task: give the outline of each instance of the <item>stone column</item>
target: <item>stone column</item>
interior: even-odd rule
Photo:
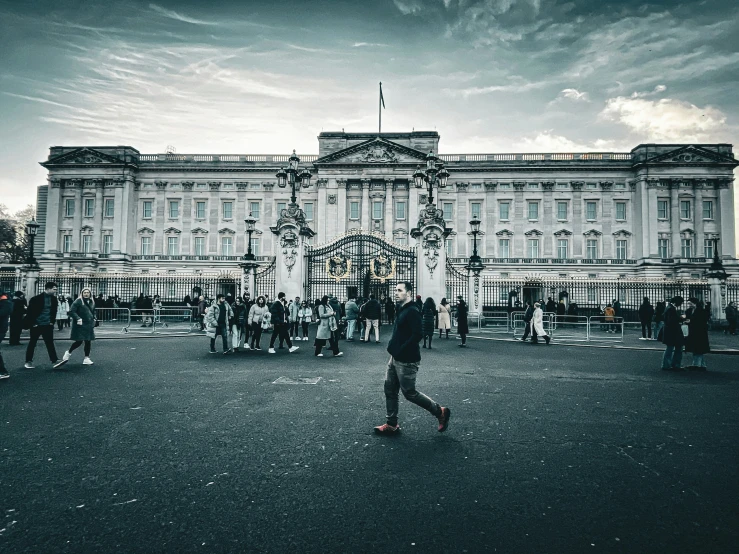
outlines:
[[[513,235],[510,246],[510,257],[527,257],[525,238],[524,234],[527,225],[529,225],[527,209],[523,192],[526,185],[526,181],[513,181],[514,191],[514,201],[512,206],[513,214],[509,215],[513,224]]]
[[[62,183],[61,179],[55,178],[48,178],[49,185],[47,201],[47,214],[45,236],[46,252],[51,253],[56,253],[61,250],[60,245],[59,229],[60,213],[61,208],[60,204]]]
[[[482,303],[480,295],[481,289],[481,274],[470,270],[468,273],[468,296],[467,300],[469,312],[469,316],[470,326],[475,325],[476,326],[482,312]]]
[[[40,268],[37,266],[28,266],[26,265],[21,267],[21,271],[22,281],[21,279],[22,290],[28,299],[36,294],[36,284],[40,275]]]
[[[651,182],[643,179],[639,184],[642,197],[641,221],[643,228],[646,226],[646,232],[642,234],[642,258],[652,257],[659,258],[658,244],[659,236],[659,221],[657,220],[658,212],[658,196],[657,191],[658,181]]]
[[[270,228],[275,236],[276,272],[275,270],[276,288],[275,293],[284,292],[289,299],[298,296],[304,299],[304,242],[300,236],[301,229],[306,225],[304,213],[297,204],[289,203],[284,216],[279,218],[276,225]]]
[[[486,191],[485,210],[485,216],[483,221],[485,234],[483,253],[483,257],[500,257],[497,248],[495,230],[495,226],[499,215],[497,211],[498,207],[494,193],[497,187],[497,181],[485,182],[484,185]]]
[[[394,186],[395,178],[389,177],[385,177],[385,205],[384,228],[386,240],[391,241],[393,240],[394,221]]]
[[[82,205],[82,193],[84,182],[82,179],[74,179],[75,187],[74,199],[75,203],[75,209],[73,221],[73,251],[82,252],[82,239],[81,235],[82,219],[83,206]]]
[[[317,184],[318,191],[317,198],[317,202],[314,211],[314,218],[317,224],[317,241],[319,244],[327,241],[327,215],[328,193],[327,189],[328,179],[318,179]]]
[[[720,280],[715,277],[708,277],[708,283],[710,287],[711,307],[711,316],[713,321],[716,322],[725,321],[726,317],[725,315],[726,299],[726,284],[722,285]]]
[[[543,190],[543,219],[542,217],[544,232],[542,248],[539,257],[555,257],[553,232],[557,230],[553,228],[553,224],[556,220],[556,214],[554,213],[553,190],[555,186],[555,181],[544,181],[540,183]]]
[[[582,189],[586,182],[580,181],[571,181],[571,185],[573,192],[572,204],[573,224],[572,246],[570,256],[572,258],[585,258],[585,253],[583,247],[583,236],[582,199]]]
[[[102,253],[102,246],[103,216],[104,204],[103,197],[104,181],[100,180],[95,180],[94,214],[93,223],[94,230],[93,247],[93,252]]]
[[[412,230],[412,236],[418,241],[417,256],[417,293],[424,298],[431,296],[437,302],[446,295],[446,253],[444,241],[452,229],[447,228],[444,220],[442,210],[437,209],[435,205],[431,204],[426,206],[419,216],[418,227]]]
[[[181,254],[186,255],[194,255],[194,250],[192,234],[192,226],[194,219],[194,214],[192,193],[194,184],[192,181],[181,182],[182,194],[182,231],[180,249]],[[234,207],[234,214],[237,218],[239,213],[236,205]],[[238,243],[233,246],[237,249],[242,246]],[[239,237],[238,233],[236,236]]]
[[[695,235],[695,242],[693,256],[696,257],[702,257],[705,255],[704,246],[704,233],[703,208],[703,190],[704,181],[693,180],[694,200],[693,218]]]
[[[241,293],[242,297],[245,292],[249,292],[252,298],[255,299],[255,280],[256,272],[259,266],[256,262],[242,262],[239,264],[242,269],[241,278]]]
[[[679,183],[673,180],[670,184],[670,198],[671,202],[670,211],[671,252],[671,258],[682,258],[681,246],[680,225],[679,187]]]
[[[362,194],[361,215],[360,220],[361,228],[366,231],[371,231],[370,218],[370,209],[371,209],[369,197],[369,191],[371,184],[370,179],[361,179],[362,190]]]
[[[732,185],[733,178],[725,178],[719,181],[719,205],[716,209],[720,214],[720,220],[721,258],[724,259],[729,259],[735,256],[736,249],[735,238],[734,201],[734,197]]]

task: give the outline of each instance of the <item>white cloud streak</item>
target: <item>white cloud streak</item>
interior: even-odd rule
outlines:
[[[167,9],[150,2],[149,8],[162,16],[182,22],[197,25],[217,26],[218,22],[207,21],[186,16],[172,10]]]

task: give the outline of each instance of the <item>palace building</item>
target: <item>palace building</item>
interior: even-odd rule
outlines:
[[[300,155],[300,167],[312,173],[298,191],[298,202],[315,236],[306,239],[314,248],[359,228],[405,248],[417,244],[413,234],[427,201],[427,189],[414,187],[413,174],[431,152],[440,158],[450,175],[446,186],[433,194],[451,233],[444,237],[447,259],[462,266],[473,251],[469,220],[479,217],[483,234],[476,243],[487,274],[511,278],[532,273],[557,276],[696,278],[708,268],[717,245],[726,268],[735,267],[733,171],[737,164],[730,144],[643,144],[623,153],[440,154],[438,132],[378,133],[322,132],[318,137],[318,154]],[[247,248],[244,218],[251,214],[257,221],[251,244],[258,261],[266,262],[279,251],[278,236],[271,230],[290,200],[291,188],[279,188],[276,173],[288,163],[288,144],[283,155],[143,154],[131,146],[54,146],[42,166],[49,170],[48,183],[38,188],[37,218],[41,224],[36,244],[40,266],[50,272],[183,272],[235,270]]]

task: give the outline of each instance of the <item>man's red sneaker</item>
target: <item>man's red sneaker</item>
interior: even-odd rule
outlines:
[[[393,435],[399,433],[400,429],[399,425],[393,426],[386,423],[379,426],[374,427],[375,434],[389,435]]]
[[[448,428],[449,421],[451,414],[450,409],[442,406],[440,416],[438,417],[439,423],[438,431],[443,432]]]

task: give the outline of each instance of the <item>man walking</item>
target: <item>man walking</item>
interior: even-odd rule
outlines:
[[[277,299],[270,307],[271,321],[274,327],[270,342],[268,353],[275,354],[274,345],[278,335],[281,343],[284,340],[287,344],[290,353],[294,352],[300,348],[293,345],[288,332],[288,316],[286,308],[284,304],[285,292],[279,292]]]
[[[525,324],[525,328],[523,336],[521,339],[521,341],[525,342],[530,333],[532,335],[532,342],[536,342],[537,336],[535,331],[532,332],[532,321],[533,317],[534,309],[530,302],[526,302],[526,309],[523,318]]]
[[[409,282],[401,282],[396,287],[395,295],[399,308],[397,312],[392,334],[387,350],[391,356],[388,362],[384,386],[387,414],[385,424],[375,427],[374,431],[379,434],[393,435],[401,431],[398,422],[398,394],[401,390],[407,400],[425,409],[435,416],[439,421],[438,432],[447,430],[451,413],[449,409],[441,406],[415,388],[417,374],[421,358],[419,343],[422,338],[422,321],[421,314],[413,300],[413,285]]]
[[[355,328],[359,314],[359,309],[356,303],[354,298],[350,298],[345,305],[345,311],[347,323],[346,338],[347,341],[353,341]]]
[[[374,327],[375,335],[375,342],[379,344],[380,343],[379,336],[379,326],[381,315],[381,305],[376,299],[374,294],[370,294],[369,300],[364,307],[364,314],[366,318],[366,322],[364,340],[365,342],[369,342],[369,337],[372,326]]]
[[[43,293],[31,298],[24,321],[24,328],[30,329],[30,339],[27,347],[25,369],[33,369],[33,357],[38,338],[42,337],[47,349],[54,370],[67,362],[58,358],[53,340],[53,334],[58,306],[57,291],[57,285],[53,282],[47,282]]]
[[[299,340],[299,333],[300,325],[298,313],[300,309],[300,297],[296,296],[294,301],[290,303],[289,308],[289,336],[294,340]]]
[[[210,338],[210,354],[216,354],[215,344],[217,336],[221,336],[224,355],[232,353],[232,349],[229,344],[229,321],[233,319],[234,315],[231,306],[226,302],[223,294],[218,294],[216,302],[208,309],[205,317],[206,329]]]

